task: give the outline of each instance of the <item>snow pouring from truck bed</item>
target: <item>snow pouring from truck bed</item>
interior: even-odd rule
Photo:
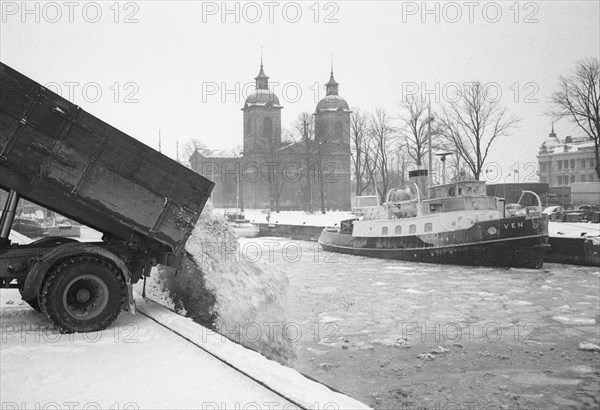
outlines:
[[[241,250],[237,237],[222,217],[214,211],[211,204],[207,204],[186,246],[190,258],[185,258],[182,270],[176,275],[165,269],[159,271],[160,278],[177,308],[186,310],[186,315],[204,326],[215,330],[231,339],[272,359],[288,365],[295,358],[294,346],[289,342],[290,338],[284,330],[291,327],[286,321],[285,302],[288,280],[287,275],[269,262],[268,257],[259,254],[260,247],[246,246]]]

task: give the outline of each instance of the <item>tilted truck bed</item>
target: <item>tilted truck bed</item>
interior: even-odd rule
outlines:
[[[136,239],[146,247],[159,251],[169,250],[177,253],[181,251],[211,193],[214,183],[91,115],[82,109],[0,62],[0,187],[6,190],[15,190],[24,198],[102,232],[125,240]]]

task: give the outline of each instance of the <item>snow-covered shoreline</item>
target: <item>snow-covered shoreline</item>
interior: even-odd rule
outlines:
[[[323,226],[337,226],[341,220],[355,218],[355,215],[350,212],[342,211],[332,211],[322,214],[318,211],[312,215],[301,211],[282,211],[278,213],[272,212],[268,222],[266,218],[268,214],[262,210],[247,209],[244,213],[247,219],[255,223],[265,223],[289,225]],[[580,237],[583,232],[588,236],[600,236],[600,224],[573,222],[551,222],[549,224],[549,235],[555,237]],[[215,209],[215,212],[224,213],[225,209]]]

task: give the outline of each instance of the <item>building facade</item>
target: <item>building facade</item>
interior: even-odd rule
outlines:
[[[563,140],[559,139],[554,131],[554,126],[548,138],[541,145],[538,156],[540,183],[548,183],[550,187],[570,187],[572,184],[582,182],[599,182],[595,169],[595,153],[594,142],[588,138],[576,138],[568,136]]]
[[[314,138],[302,139],[294,143],[281,143],[281,112],[283,108],[274,92],[269,89],[269,77],[265,74],[262,62],[259,73],[255,79],[255,91],[247,97],[243,109],[243,151],[241,157],[233,158],[211,156],[196,150],[190,158],[191,168],[215,182],[212,199],[215,206],[225,208],[246,208],[279,210],[320,209],[322,196],[325,209],[340,210],[349,210],[351,193],[350,112],[348,104],[338,93],[339,84],[335,81],[332,70],[326,89],[326,95],[317,105],[314,115],[315,133]]]

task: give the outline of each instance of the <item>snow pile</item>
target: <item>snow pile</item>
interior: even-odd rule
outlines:
[[[259,258],[247,258],[241,254],[238,239],[223,218],[208,203],[186,246],[191,258],[184,261],[182,270],[176,275],[167,269],[159,270],[160,279],[175,305],[186,310],[187,316],[204,326],[215,330],[231,339],[272,359],[287,364],[295,359],[295,351],[284,331],[286,327],[284,303],[288,281],[286,274]]]

